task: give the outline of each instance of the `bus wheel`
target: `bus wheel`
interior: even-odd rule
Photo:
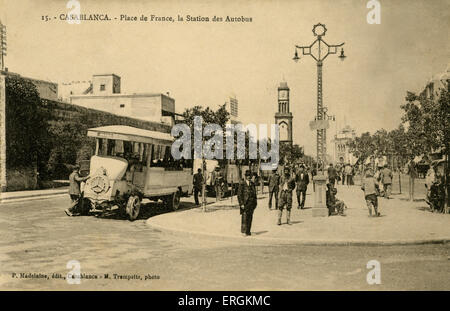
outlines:
[[[126,214],[127,214],[130,221],[131,221],[135,220],[138,216],[140,211],[141,200],[140,200],[139,196],[134,195],[129,197],[126,208]]]
[[[178,191],[172,194],[173,195],[168,196],[167,201],[167,207],[171,210],[175,211],[178,210],[180,203],[180,192]]]

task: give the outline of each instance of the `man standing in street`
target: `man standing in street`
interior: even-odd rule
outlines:
[[[90,178],[90,176],[82,177],[80,177],[80,167],[79,165],[75,165],[72,172],[69,177],[69,194],[72,202],[69,208],[65,210],[65,213],[69,216],[73,216],[74,212],[75,213],[79,203],[81,197],[80,184],[81,182],[85,181]]]
[[[303,164],[301,167],[300,165],[298,172],[295,177],[296,185],[296,190],[298,206],[299,209],[303,209],[305,204],[306,197],[307,187],[309,183],[309,175],[305,172]]]
[[[327,171],[328,173],[328,177],[330,184],[334,187],[336,180],[337,176],[337,172],[336,168],[334,168],[332,163],[330,163],[330,164]]]
[[[195,175],[194,173],[193,179],[194,197],[196,206],[199,206],[199,200],[198,196],[202,189],[203,180],[203,176],[201,172],[201,171],[200,167]]]
[[[222,188],[223,178],[222,173],[220,169],[220,167],[216,167],[212,177],[212,183],[214,187],[216,195],[216,201],[221,201],[222,197]]]
[[[277,171],[275,169],[269,177],[269,209],[272,209],[272,200],[273,194],[275,197],[275,209],[277,209],[278,205],[278,195],[279,189],[280,177]]]
[[[238,192],[238,199],[240,207],[241,221],[241,234],[244,236],[251,236],[251,228],[254,209],[257,207],[257,202],[256,187],[252,180],[252,174],[248,169],[245,173],[245,180],[240,182]]]
[[[284,174],[280,181],[279,190],[279,197],[278,216],[278,220],[277,225],[281,225],[282,212],[284,208],[286,208],[287,216],[287,224],[291,225],[290,220],[290,216],[292,205],[292,193],[295,187],[295,179],[291,178],[289,169],[285,169]]]
[[[353,171],[352,167],[349,162],[345,167],[344,171],[345,171],[347,186],[349,186],[353,184],[352,179],[353,179],[352,177]]]
[[[391,170],[389,169],[387,165],[386,164],[381,172],[381,181],[383,185],[384,193],[385,198],[389,199],[390,193],[391,195],[392,183],[393,175]]]

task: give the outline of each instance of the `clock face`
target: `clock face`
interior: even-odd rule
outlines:
[[[288,98],[288,91],[286,90],[281,90],[279,93],[279,99],[282,99],[287,100]]]

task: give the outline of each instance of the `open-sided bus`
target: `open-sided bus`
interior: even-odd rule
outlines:
[[[95,153],[90,160],[90,174],[91,178],[87,180],[84,189],[84,203],[89,202],[89,208],[104,210],[117,204],[120,212],[126,214],[130,220],[136,219],[139,215],[142,198],[147,198],[156,201],[162,199],[166,206],[174,210],[178,209],[181,195],[191,195],[193,186],[192,168],[186,168],[185,161],[174,161],[171,155],[171,145],[174,139],[170,134],[136,128],[128,126],[116,125],[88,129],[87,135],[96,138],[96,148]]]

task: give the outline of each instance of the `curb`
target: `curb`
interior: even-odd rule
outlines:
[[[329,240],[325,241],[321,240],[305,240],[269,237],[260,237],[252,235],[251,238],[245,238],[240,236],[226,235],[211,233],[207,233],[196,231],[190,231],[174,228],[170,228],[160,225],[150,223],[151,218],[145,221],[146,225],[154,229],[165,231],[168,231],[179,234],[208,237],[214,237],[229,240],[237,240],[248,242],[252,241],[263,242],[274,242],[286,244],[291,244],[309,246],[402,246],[413,245],[436,244],[443,244],[450,243],[450,238],[429,239],[417,240],[389,240],[385,241],[381,240],[369,241],[357,241]]]
[[[7,198],[0,198],[0,203],[5,203],[18,201],[22,201],[26,199],[37,199],[50,197],[65,194],[69,193],[67,189],[63,189],[65,190],[61,190],[49,193],[42,193],[38,194],[24,195]]]

